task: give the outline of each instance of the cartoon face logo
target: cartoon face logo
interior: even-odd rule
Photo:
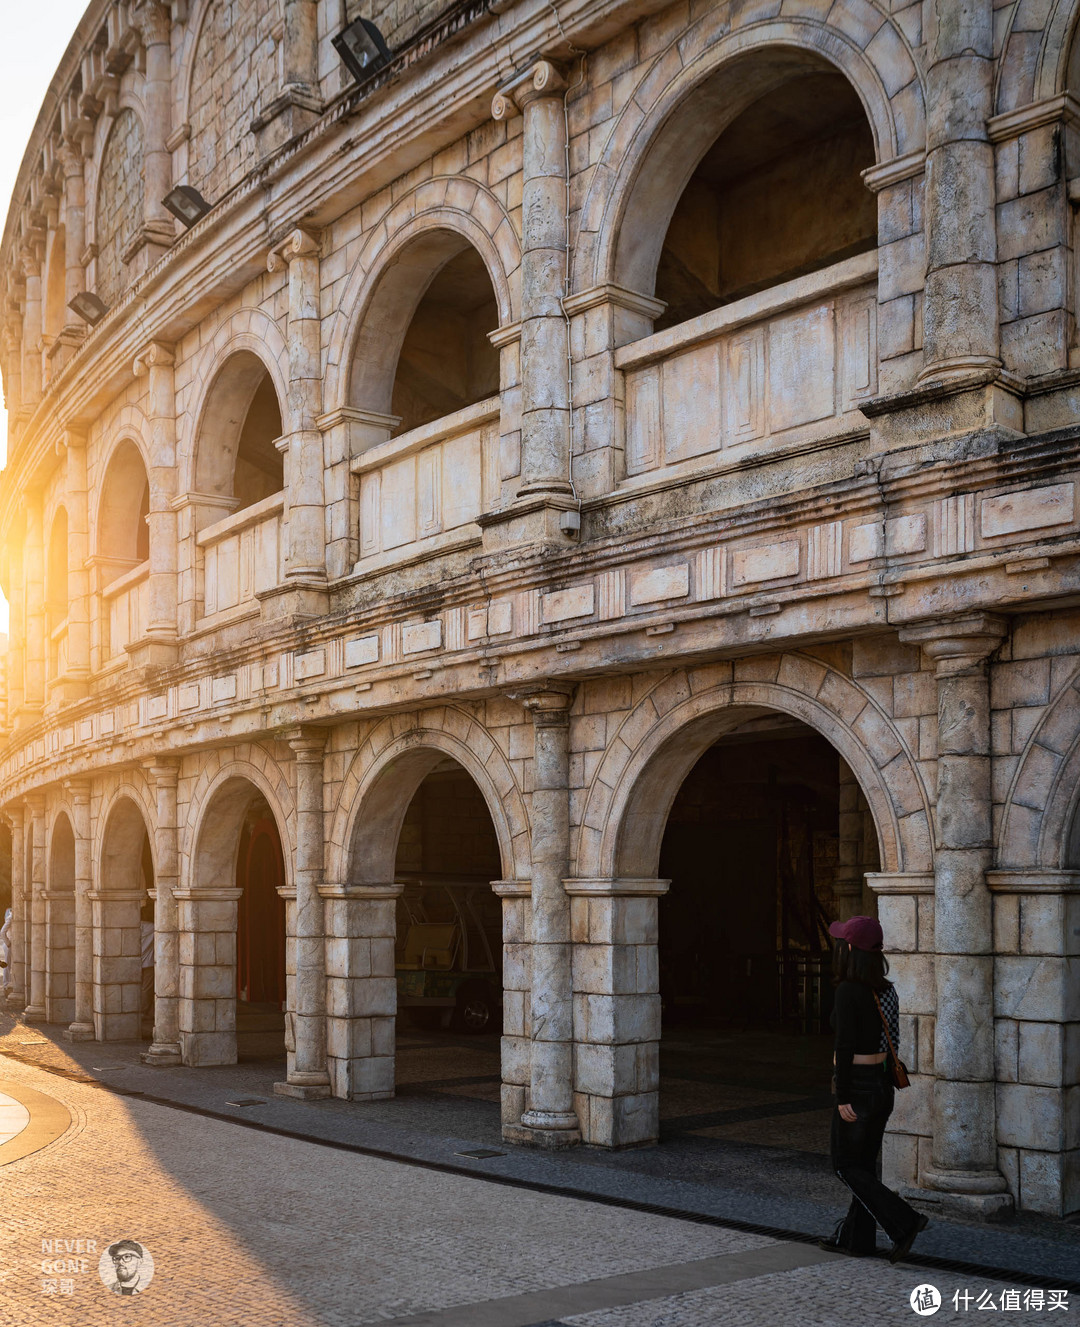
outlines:
[[[149,1286],[154,1274],[154,1261],[145,1246],[131,1239],[121,1239],[107,1247],[101,1256],[98,1267],[99,1275],[103,1283],[112,1293],[129,1296],[142,1293]]]

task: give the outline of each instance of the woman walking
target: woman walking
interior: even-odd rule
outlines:
[[[830,931],[836,942],[833,955],[836,1107],[832,1115],[831,1154],[833,1169],[853,1194],[848,1213],[830,1238],[819,1241],[821,1248],[857,1257],[874,1253],[876,1224],[881,1226],[892,1242],[890,1262],[902,1261],[929,1220],[879,1180],[877,1165],[885,1128],[893,1107],[894,1087],[887,1055],[890,1038],[894,1056],[899,1056],[899,1004],[896,990],[888,978],[881,926],[874,918],[856,917],[831,924]]]

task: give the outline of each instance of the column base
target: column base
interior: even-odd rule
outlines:
[[[520,1125],[505,1125],[502,1132],[506,1141],[549,1150],[557,1150],[581,1144],[581,1132],[577,1116],[572,1112],[527,1111],[521,1118]]]
[[[45,1023],[47,1021],[45,1009],[38,1006],[27,1006],[23,1012],[22,1017],[23,1022],[31,1024]]]
[[[273,1085],[274,1094],[303,1100],[317,1100],[331,1097],[331,1089],[328,1074],[315,1072],[296,1072],[286,1082],[278,1082]]]
[[[9,1006],[15,1006],[24,1009],[26,1001],[25,992],[13,990],[5,996],[5,1003]]]
[[[950,1211],[962,1216],[987,1221],[1007,1219],[1014,1213],[1014,1201],[1004,1177],[998,1171],[948,1171],[931,1169],[923,1172],[920,1177],[923,1188],[917,1191],[923,1201],[939,1205],[943,1211]]]
[[[140,1059],[143,1063],[154,1066],[165,1067],[182,1064],[182,1055],[179,1043],[153,1043],[146,1052],[140,1053]]]
[[[62,1033],[63,1039],[69,1042],[86,1042],[95,1040],[95,1031],[92,1023],[74,1022]]]

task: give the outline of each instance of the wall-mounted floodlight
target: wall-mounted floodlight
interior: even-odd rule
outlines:
[[[80,292],[69,302],[68,307],[80,318],[91,326],[95,326],[108,313],[108,308],[98,296],[91,292]]]
[[[181,185],[172,189],[162,201],[164,207],[189,229],[211,210],[211,206],[195,188],[189,185]]]
[[[365,18],[357,18],[331,41],[358,84],[362,82],[391,61],[391,54],[381,33],[374,23]]]

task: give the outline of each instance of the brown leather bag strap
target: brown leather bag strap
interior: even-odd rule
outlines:
[[[880,1000],[876,991],[872,992],[884,1029],[889,1052],[893,1061],[899,1063],[899,1059],[892,1042],[887,1019],[883,1011]]]

